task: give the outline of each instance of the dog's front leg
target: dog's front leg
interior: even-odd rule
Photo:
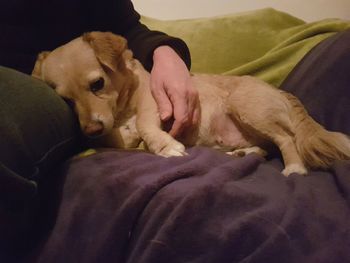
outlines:
[[[175,156],[181,156],[186,155],[185,146],[181,143],[176,140],[170,135],[166,132],[161,129],[161,122],[157,108],[157,106],[154,100],[148,87],[143,87],[145,88],[139,89],[137,109],[137,118],[136,123],[138,132],[140,136],[145,143],[149,151],[158,155],[166,157]]]

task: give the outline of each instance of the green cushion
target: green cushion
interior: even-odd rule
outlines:
[[[163,31],[171,35],[183,38],[190,48],[192,59],[192,71],[197,72],[242,75],[247,74],[256,76],[278,87],[299,60],[312,48],[321,41],[337,32],[342,31],[350,27],[350,22],[337,19],[328,19],[311,23],[307,23],[286,13],[275,10],[271,8],[267,8],[248,12],[216,17],[176,20],[159,20],[147,17],[142,17],[142,22],[152,29]]]

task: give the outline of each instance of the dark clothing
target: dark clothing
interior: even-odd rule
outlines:
[[[76,117],[64,101],[50,88],[43,82],[17,71],[6,68],[0,66],[0,193],[0,262],[20,262],[16,259],[12,260],[8,258],[20,256],[35,243],[35,239],[40,236],[38,232],[39,223],[37,216],[42,213],[41,202],[41,191],[46,189],[42,184],[41,180],[54,181],[54,173],[61,164],[80,149],[80,129]]]
[[[82,33],[90,31],[110,31],[114,33],[122,35],[128,39],[129,47],[133,50],[134,54],[149,71],[152,66],[152,55],[155,48],[161,45],[168,45],[175,49],[190,68],[190,55],[186,44],[181,40],[157,31],[152,31],[139,22],[140,16],[134,9],[130,0],[100,0],[100,1],[88,0],[0,0],[0,65],[10,67],[26,73],[31,73],[38,53],[44,50],[52,50],[61,45],[81,35]]]

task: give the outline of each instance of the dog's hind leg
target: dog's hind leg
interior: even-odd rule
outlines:
[[[283,175],[287,176],[291,174],[292,173],[296,173],[304,175],[307,174],[307,169],[306,169],[304,164],[300,157],[295,144],[293,137],[288,134],[283,134],[283,132],[278,134],[277,134],[270,139],[277,145],[281,152],[284,162],[285,167],[283,171],[282,172]]]
[[[308,172],[298,152],[295,144],[294,137],[290,129],[281,123],[278,123],[273,121],[269,121],[269,117],[261,123],[257,122],[252,123],[248,121],[245,122],[245,126],[252,130],[264,138],[274,143],[279,149],[282,155],[285,167],[281,174],[287,176],[292,173],[296,173],[304,175]],[[289,124],[287,120],[285,124]]]
[[[268,118],[260,122],[258,121],[254,121],[252,122],[247,119],[244,120],[244,127],[257,134],[263,138],[274,143],[278,147],[281,152],[283,159],[285,167],[281,174],[287,176],[291,174],[291,173],[306,174],[307,170],[298,152],[294,141],[294,137],[290,129],[284,125],[281,125],[281,123],[275,122]],[[288,124],[288,120],[284,124]]]
[[[253,135],[259,140],[270,141],[277,145],[281,152],[284,161],[285,169],[281,172],[286,176],[292,173],[306,174],[307,170],[298,152],[295,142],[295,136],[294,127],[290,118],[291,110],[291,106],[288,100],[276,89],[267,84],[249,77],[242,77],[243,86],[232,91],[227,101],[229,114],[236,120],[247,133]]]

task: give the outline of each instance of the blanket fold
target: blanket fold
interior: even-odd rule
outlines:
[[[345,262],[349,258],[350,228],[348,221],[350,217],[349,201],[350,193],[346,184],[339,185],[348,175],[348,164],[339,162],[334,168],[333,174],[325,172],[313,172],[307,177],[294,174],[287,178],[281,175],[282,163],[277,159],[266,161],[255,154],[233,159],[229,156],[208,148],[195,147],[188,150],[189,155],[185,157],[162,158],[148,153],[108,150],[83,158],[70,160],[66,179],[63,183],[62,197],[56,222],[41,251],[38,262],[82,262],[86,263],[99,262],[155,263],[160,262],[206,262],[210,263],[255,262],[309,262]]]

